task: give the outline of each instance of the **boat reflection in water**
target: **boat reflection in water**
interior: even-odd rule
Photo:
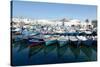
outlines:
[[[12,64],[15,65],[22,65],[35,64],[33,65],[40,64],[50,64],[55,63],[76,62],[92,61],[96,61],[97,59],[97,37],[95,36],[79,36],[75,35],[77,36],[70,35],[66,36],[68,35],[51,35],[53,36],[49,35],[36,35],[34,36],[21,39],[13,40],[12,41]]]

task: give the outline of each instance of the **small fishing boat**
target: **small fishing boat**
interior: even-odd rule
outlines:
[[[20,28],[16,28],[11,30],[12,34],[19,35],[21,34],[21,29]]]
[[[12,35],[12,40],[17,41],[23,40],[22,37],[24,36],[20,35]]]
[[[84,32],[79,32],[78,36],[79,34],[79,36],[83,36],[87,34]]]
[[[41,45],[45,43],[43,39],[31,38],[28,40],[30,46],[32,46]]]
[[[78,47],[78,38],[77,40],[76,36],[69,36],[70,44],[76,47],[77,45]]]
[[[77,36],[77,37],[83,44],[87,46],[91,46],[93,42],[93,40],[91,39],[89,39],[84,36]]]
[[[87,30],[85,31],[86,35],[92,35],[92,31]]]
[[[44,39],[45,43],[46,46],[57,43],[57,38],[56,38],[52,36],[53,37],[49,37]]]
[[[68,42],[68,37],[66,36],[60,36],[57,40],[60,47],[65,46]]]

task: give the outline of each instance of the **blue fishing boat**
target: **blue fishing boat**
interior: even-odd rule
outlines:
[[[41,45],[45,43],[43,39],[31,38],[29,40],[28,38],[29,45],[32,46]]]
[[[23,40],[22,39],[23,36],[21,35],[12,35],[12,40],[17,41]]]
[[[57,40],[54,38],[46,38],[48,39],[44,39],[45,43],[46,46],[57,43]]]

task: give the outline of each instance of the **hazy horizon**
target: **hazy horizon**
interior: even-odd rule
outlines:
[[[54,3],[37,2],[20,1],[13,1],[13,3],[12,7],[13,7],[12,11],[13,11],[12,13],[12,17],[22,17],[34,19],[34,18],[37,19],[47,19],[51,20],[58,19],[66,18],[71,19],[78,19],[82,21],[84,21],[86,19],[92,20],[97,19],[97,6],[91,5],[86,5],[72,4],[68,4]]]

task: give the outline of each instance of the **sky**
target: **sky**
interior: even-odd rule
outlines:
[[[13,17],[23,17],[37,19],[58,19],[67,18],[74,19],[78,19],[82,21],[87,20],[85,19],[93,20],[97,18],[97,6],[93,5],[86,5],[72,4],[68,4],[54,3],[37,2],[20,1],[13,1],[12,8],[13,6],[12,13]]]

